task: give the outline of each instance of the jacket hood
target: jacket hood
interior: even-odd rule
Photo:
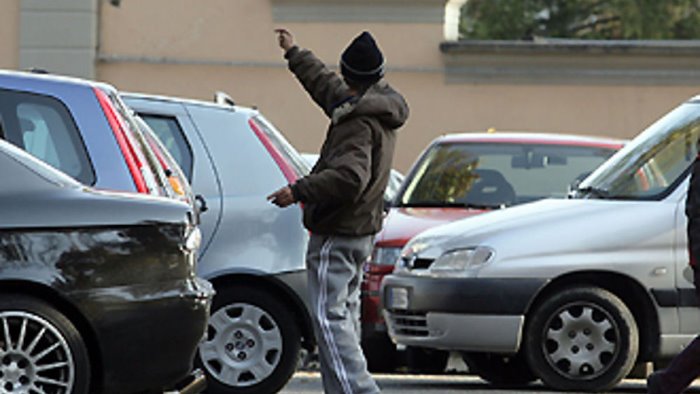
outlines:
[[[355,116],[369,116],[374,117],[380,121],[385,127],[392,129],[399,129],[406,121],[409,114],[409,110],[408,105],[403,97],[383,80],[371,86],[357,101],[351,101],[339,107],[334,111],[333,118],[334,122],[352,113]]]

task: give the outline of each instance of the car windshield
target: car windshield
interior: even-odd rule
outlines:
[[[566,197],[569,185],[582,179],[613,154],[616,150],[611,147],[551,144],[542,143],[538,144],[512,142],[484,143],[465,142],[461,143],[444,143],[433,145],[422,157],[404,184],[403,194],[397,199],[400,206],[460,207],[493,208],[513,205],[550,197],[561,198]]]
[[[685,177],[689,168],[697,154],[697,143],[700,132],[700,102],[690,102],[680,106],[653,124],[598,169],[593,174],[580,184],[573,197],[586,197],[628,199],[660,199],[672,191]]]

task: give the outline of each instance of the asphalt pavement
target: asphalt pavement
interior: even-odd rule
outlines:
[[[440,393],[462,393],[466,391],[473,393],[487,393],[491,394],[508,393],[561,393],[544,387],[540,382],[534,383],[527,387],[514,390],[504,390],[491,387],[484,381],[474,376],[462,374],[434,375],[385,374],[373,375],[380,386],[383,394],[417,394]],[[297,372],[281,392],[285,394],[319,394],[323,393],[319,372]],[[640,379],[629,379],[624,381],[614,389],[611,393],[646,393],[645,381]],[[700,393],[700,381],[696,381],[695,385],[687,392],[692,393]]]

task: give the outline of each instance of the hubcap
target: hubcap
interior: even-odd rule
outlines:
[[[211,375],[225,384],[238,387],[249,386],[259,383],[271,375],[279,363],[282,353],[282,335],[278,324],[266,311],[251,304],[237,303],[222,307],[213,314],[209,321],[207,340],[202,343],[199,348],[199,353],[205,367]]]
[[[70,393],[74,385],[75,367],[69,347],[64,337],[52,324],[40,317],[31,313],[16,311],[0,312],[0,393],[59,394]]]
[[[544,333],[543,348],[545,358],[552,368],[566,378],[576,380],[593,379],[606,372],[617,356],[619,351],[620,330],[615,321],[607,311],[596,304],[585,302],[576,302],[564,306],[555,313],[546,324]]]

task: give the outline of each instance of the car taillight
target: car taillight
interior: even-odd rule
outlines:
[[[265,147],[282,172],[288,182],[292,184],[296,182],[299,176],[295,171],[291,164],[287,161],[282,153],[278,149],[269,139],[256,123],[254,119],[250,118],[248,123],[253,131]]]
[[[172,189],[179,197],[184,197],[187,201],[187,197],[185,195],[185,188],[169,166],[159,146],[154,142],[150,138],[146,137],[148,143],[151,148],[157,159],[159,164],[163,170]]]
[[[125,159],[126,163],[134,181],[137,191],[141,193],[150,193],[142,170],[143,164],[135,151],[133,143],[130,139],[126,131],[126,127],[121,118],[117,113],[107,94],[98,88],[94,88],[95,94],[108,121],[122,153]]]
[[[184,187],[182,185],[180,181],[176,176],[172,175],[168,175],[168,181],[170,185],[173,190],[178,196],[186,198],[185,193]]]

